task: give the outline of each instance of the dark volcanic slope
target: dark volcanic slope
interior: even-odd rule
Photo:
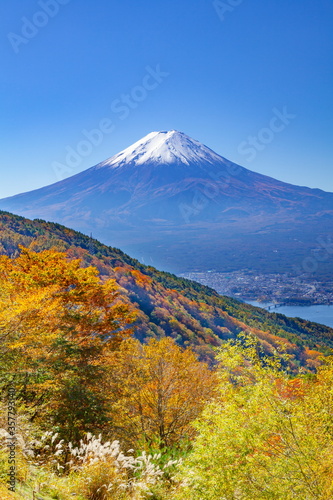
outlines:
[[[119,154],[77,175],[41,189],[0,200],[0,208],[25,216],[41,218],[62,223],[86,233],[92,233],[106,243],[112,243],[162,267],[176,270],[216,268],[221,270],[230,268],[270,266],[284,271],[299,263],[318,245],[316,238],[332,234],[333,220],[333,194],[319,190],[291,185],[253,172],[230,162],[203,145],[178,132],[172,131],[150,134]],[[260,259],[258,249],[262,251]]]

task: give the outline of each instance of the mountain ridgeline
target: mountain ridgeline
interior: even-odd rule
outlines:
[[[294,356],[291,366],[295,371],[300,365],[314,370],[319,363],[318,358],[322,353],[328,354],[333,346],[333,329],[297,318],[293,319],[274,313],[269,313],[263,310],[220,295],[210,288],[142,264],[116,248],[106,246],[98,241],[87,236],[58,224],[37,220],[32,221],[6,212],[0,212],[0,254],[14,256],[18,254],[20,245],[39,251],[52,248],[66,252],[70,258],[81,258],[84,266],[92,265],[98,268],[101,278],[110,277],[116,279],[125,300],[132,304],[137,312],[137,319],[134,326],[136,337],[142,341],[169,336],[182,346],[190,346],[199,354],[200,358],[212,362],[214,358],[214,348],[227,339],[234,338],[241,332],[248,332],[258,337],[266,353],[271,353],[282,342],[287,352]]]
[[[31,218],[39,218],[60,223],[87,234],[93,233],[102,243],[115,245],[138,259],[162,269],[174,272],[212,269],[222,271],[250,268],[262,272],[302,272],[302,262],[312,256],[314,252],[323,252],[323,243],[333,237],[333,194],[321,190],[291,185],[251,171],[224,158],[199,142],[179,132],[173,130],[166,132],[153,132],[118,154],[82,172],[46,187],[0,200],[0,209]],[[316,272],[325,275],[333,270],[332,259],[322,258]]]

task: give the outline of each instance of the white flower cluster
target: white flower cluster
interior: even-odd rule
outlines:
[[[119,440],[103,442],[100,434],[97,438],[89,432],[76,448],[70,441],[67,445],[63,440],[57,441],[58,433],[46,432],[39,440],[31,443],[31,448],[35,449],[35,465],[41,465],[43,461],[43,456],[47,455],[47,462],[53,462],[59,471],[65,467],[59,463],[66,454],[70,456],[69,461],[65,464],[72,472],[79,472],[88,466],[101,462],[111,462],[115,469],[115,475],[119,478],[118,487],[125,490],[147,490],[166,474],[171,472],[172,468],[179,466],[182,460],[170,460],[162,465],[159,464],[161,457],[160,453],[152,454],[148,454],[144,451],[137,457],[133,456],[134,450],[128,450],[126,454],[121,451]],[[104,485],[106,491],[111,490],[115,485],[110,483],[109,485]]]
[[[147,454],[144,450],[137,458],[131,454],[135,451],[129,449],[126,456],[120,449],[120,444],[118,440],[102,443],[102,436],[95,437],[90,433],[88,433],[85,441],[81,440],[79,447],[73,448],[70,442],[68,446],[72,456],[75,460],[79,469],[88,463],[92,464],[100,461],[113,459],[115,469],[119,472],[126,470],[130,470],[133,476],[139,476],[143,484],[155,484],[156,480],[164,475],[171,467],[179,464],[179,460],[170,460],[165,464],[162,467],[156,463],[160,460],[162,454]],[[130,486],[134,486],[132,480]],[[74,460],[70,461],[73,465]]]

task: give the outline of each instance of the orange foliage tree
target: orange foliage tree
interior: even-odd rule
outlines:
[[[114,419],[113,424],[115,432],[120,439],[132,445],[140,441],[142,445],[173,446],[181,440],[191,438],[193,431],[190,425],[191,421],[198,416],[202,408],[212,396],[217,382],[215,373],[210,370],[206,364],[197,360],[197,356],[189,349],[184,349],[177,345],[171,338],[166,337],[159,340],[151,339],[148,344],[142,344],[135,339],[129,339],[122,343],[118,352],[109,357],[109,372],[108,383],[109,393],[115,397],[113,408]]]
[[[45,420],[47,416],[56,424],[68,429],[68,438],[77,439],[80,433],[89,429],[89,424],[106,423],[106,402],[101,383],[105,369],[105,355],[118,348],[122,341],[132,333],[129,324],[135,319],[132,310],[119,293],[119,288],[114,280],[100,281],[97,270],[93,267],[81,268],[79,260],[68,261],[65,254],[49,250],[37,253],[21,247],[21,253],[16,259],[0,256],[0,327],[1,353],[0,366],[4,381],[15,376],[22,400],[29,406],[32,418],[41,417]]]

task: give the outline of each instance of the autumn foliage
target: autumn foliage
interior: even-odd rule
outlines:
[[[196,500],[240,499],[244,500],[285,499],[330,500],[333,496],[332,384],[333,380],[333,359],[328,357],[315,375],[300,375],[296,378],[291,378],[283,371],[279,357],[261,357],[256,340],[245,337],[245,341],[226,345],[219,353],[219,396],[207,406],[195,424],[198,434],[194,441],[193,451],[183,465],[179,478],[181,486],[173,497],[178,500],[189,498]]]
[[[217,381],[215,374],[203,363],[198,361],[194,353],[189,349],[184,350],[177,346],[171,338],[163,338],[159,341],[152,339],[145,346],[135,339],[130,339],[123,342],[119,351],[110,356],[110,374],[108,391],[116,397],[113,405],[115,434],[122,441],[131,445],[140,443],[142,447],[156,445],[161,448],[175,445],[184,439],[189,440],[193,437],[194,430],[190,424],[199,414],[208,400],[212,398]]]
[[[50,249],[38,251],[22,247],[15,257],[0,257],[0,464],[0,484],[6,476],[7,456],[3,443],[6,436],[6,400],[9,387],[15,386],[21,439],[18,453],[20,472],[17,479],[28,488],[38,477],[48,498],[69,499],[79,491],[83,500],[122,500],[155,498],[161,500],[240,500],[282,499],[331,500],[333,496],[333,390],[333,359],[310,347],[297,351],[292,336],[288,339],[254,327],[248,328],[241,318],[232,318],[220,305],[187,297],[175,288],[166,288],[144,273],[128,265],[111,266],[109,262],[90,256],[91,263],[100,266],[88,265],[86,251],[79,249],[65,253]],[[298,367],[302,358],[307,362],[306,369]],[[53,486],[52,492],[45,486],[49,481]],[[19,494],[7,498],[25,498]],[[217,356],[212,364],[212,352]]]
[[[202,360],[213,364],[215,348],[230,338],[235,338],[242,330],[259,338],[267,354],[272,354],[277,343],[283,339],[288,350],[293,356],[290,360],[291,369],[296,374],[300,366],[316,370],[320,363],[318,359],[322,354],[328,354],[328,348],[333,346],[333,329],[294,318],[289,318],[241,303],[229,297],[222,296],[213,290],[198,283],[184,279],[143,264],[127,255],[118,249],[106,246],[94,239],[60,225],[39,220],[31,221],[18,216],[0,211],[0,254],[16,257],[20,254],[19,246],[23,245],[31,250],[38,252],[52,248],[66,253],[70,259],[80,259],[83,267],[94,266],[103,280],[115,279],[119,286],[118,291],[125,303],[131,303],[137,314],[135,325],[135,336],[143,341],[164,336],[172,337],[179,345],[192,348]]]
[[[161,445],[170,445],[191,434],[190,423],[198,414],[211,395],[214,385],[214,376],[206,365],[198,361],[196,355],[189,349],[183,350],[168,337],[159,341],[153,339],[145,346],[131,336],[138,323],[138,313],[114,279],[100,279],[98,271],[92,267],[83,267],[79,259],[70,260],[64,253],[48,250],[37,253],[22,247],[20,255],[14,259],[4,256],[0,257],[0,320],[2,389],[14,381],[18,388],[20,401],[24,404],[32,419],[44,426],[50,424],[65,437],[75,442],[88,431],[100,431],[121,439],[132,445],[140,440],[149,443],[157,440]],[[150,284],[151,280],[137,272],[131,275],[143,290]]]
[[[0,324],[2,381],[15,380],[18,384],[22,401],[27,404],[34,418],[44,418],[47,413],[55,423],[67,426],[69,434],[74,429],[77,435],[88,429],[90,422],[102,421],[106,419],[105,399],[100,382],[105,370],[105,356],[111,351],[117,349],[123,339],[131,334],[130,324],[135,318],[130,306],[122,300],[114,280],[101,282],[95,269],[91,267],[82,268],[78,260],[69,261],[64,254],[50,250],[37,253],[22,248],[20,256],[15,259],[0,256]]]

